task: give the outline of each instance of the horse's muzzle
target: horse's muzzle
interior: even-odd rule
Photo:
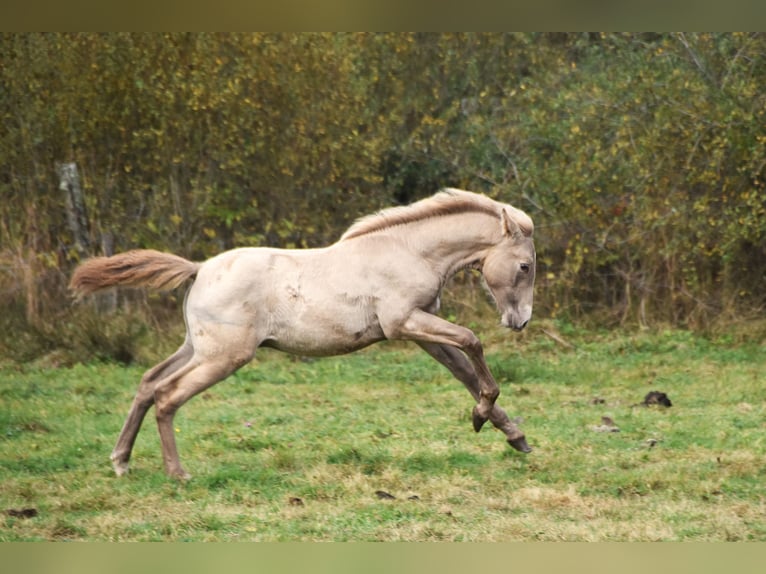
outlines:
[[[504,327],[509,328],[517,332],[522,330],[526,327],[529,322],[528,318],[524,319],[520,317],[514,317],[509,313],[503,315],[501,319],[501,323]]]
[[[524,320],[521,324],[512,326],[511,328],[515,331],[520,331],[524,329],[528,323],[529,322],[527,319],[525,322]]]

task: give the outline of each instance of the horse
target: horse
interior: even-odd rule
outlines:
[[[191,478],[181,465],[174,435],[173,416],[186,401],[220,381],[253,359],[258,348],[267,347],[302,356],[333,356],[352,352],[383,340],[412,340],[466,386],[476,403],[472,412],[472,426],[477,433],[487,420],[504,433],[510,446],[521,452],[531,452],[524,435],[496,403],[500,390],[486,363],[481,342],[471,330],[438,317],[441,292],[449,278],[462,269],[478,269],[500,313],[502,326],[520,332],[531,319],[536,258],[532,219],[521,210],[478,193],[449,188],[409,205],[392,207],[357,220],[335,243],[321,248],[299,249],[248,247],[227,250],[201,263],[146,248],[84,260],[74,271],[69,286],[78,299],[103,289],[119,286],[173,289],[192,279],[182,304],[187,334],[176,352],[144,373],[110,459],[117,477],[127,473],[134,443],[148,409],[154,404],[165,470],[170,477]]]

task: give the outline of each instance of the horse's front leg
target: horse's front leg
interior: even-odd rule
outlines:
[[[418,342],[419,346],[451,372],[453,376],[463,383],[476,401],[480,399],[479,381],[475,371],[471,364],[461,352],[455,348],[450,346],[431,343]],[[527,443],[523,433],[510,419],[507,414],[496,402],[490,413],[489,418],[493,425],[504,433],[510,446],[522,452],[528,453],[532,450]]]
[[[474,333],[469,329],[449,322],[441,318],[421,310],[415,310],[410,315],[387,334],[388,338],[392,339],[413,340],[420,343],[430,343],[455,347],[465,353],[470,361],[478,381],[478,393],[477,404],[473,411],[473,428],[478,432],[489,418],[499,393],[499,389],[485,361],[481,343]]]

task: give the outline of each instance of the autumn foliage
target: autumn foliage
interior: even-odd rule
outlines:
[[[29,324],[46,325],[68,309],[66,281],[79,258],[58,179],[57,164],[75,162],[84,185],[89,255],[141,247],[171,251],[196,260],[241,245],[314,246],[334,241],[356,217],[388,205],[412,201],[445,186],[465,187],[512,203],[535,218],[538,253],[537,316],[597,317],[600,322],[703,326],[715,318],[759,314],[765,301],[766,239],[766,90],[766,36],[757,33],[697,34],[82,34],[0,34],[0,301]]]

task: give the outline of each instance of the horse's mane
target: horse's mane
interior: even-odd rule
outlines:
[[[470,212],[477,212],[489,214],[499,218],[503,208],[507,209],[509,214],[516,222],[526,236],[531,236],[534,228],[531,218],[524,212],[507,204],[502,203],[480,194],[452,188],[446,188],[429,197],[406,206],[398,206],[386,209],[374,214],[363,217],[357,221],[341,236],[340,240],[350,239],[392,227],[441,216]]]

